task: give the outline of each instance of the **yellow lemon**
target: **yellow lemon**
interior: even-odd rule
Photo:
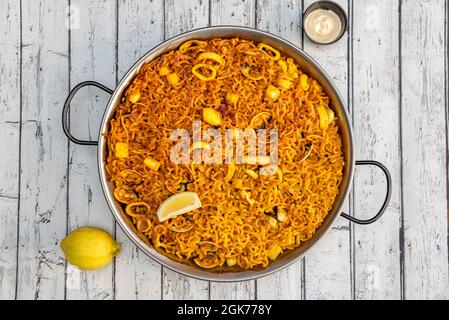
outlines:
[[[201,207],[202,205],[200,200],[195,192],[180,192],[170,197],[163,202],[158,209],[157,214],[158,218],[161,222],[185,213],[192,211]]]
[[[65,255],[68,262],[76,266],[81,269],[88,270],[93,270],[102,268],[109,264],[114,256],[119,252],[120,246],[108,233],[101,229],[93,227],[81,227],[68,234],[61,242],[61,248]]]

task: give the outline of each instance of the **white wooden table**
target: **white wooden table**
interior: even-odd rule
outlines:
[[[317,46],[305,39],[300,28],[302,11],[313,1],[307,0],[187,0],[0,0],[0,299],[369,299],[449,299],[447,158],[448,154],[448,4],[443,0],[338,0],[348,13],[350,30],[338,43],[328,46]],[[300,46],[320,62],[332,77],[346,100],[353,121],[356,158],[384,161],[393,175],[393,194],[388,210],[380,221],[370,226],[355,226],[340,218],[331,233],[307,256],[287,269],[256,281],[225,284],[194,280],[161,267],[137,249],[115,223],[102,195],[97,172],[95,147],[80,147],[68,142],[61,129],[61,107],[70,89],[82,80],[96,80],[112,88],[132,64],[149,49],[166,39],[190,29],[222,24],[251,26],[277,34]],[[122,244],[122,251],[113,264],[98,272],[82,272],[66,264],[58,244],[70,230],[83,225],[99,226],[111,232]],[[351,197],[345,209],[357,217],[367,217],[377,210],[385,190],[383,179],[373,168],[357,170]],[[71,117],[71,130],[79,137],[97,140],[98,126],[108,97],[96,91],[85,89],[76,100]]]

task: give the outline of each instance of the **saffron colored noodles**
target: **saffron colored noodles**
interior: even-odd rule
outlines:
[[[233,271],[263,268],[286,252],[299,246],[313,236],[328,214],[338,193],[343,174],[344,161],[341,138],[330,100],[317,81],[305,74],[293,60],[268,45],[238,38],[204,41],[196,40],[190,41],[144,65],[126,91],[105,134],[108,147],[106,167],[109,178],[115,186],[114,196],[120,202],[140,236],[146,239],[158,251],[174,259],[214,271]],[[268,163],[175,164],[169,157],[174,143],[170,134],[177,129],[192,131],[193,121],[200,121],[202,133],[215,127],[225,137],[225,129],[278,129],[278,163],[269,165],[275,174],[265,175],[259,173]],[[161,222],[156,213],[162,202],[171,196],[182,191],[196,192],[203,207]],[[204,108],[214,109],[208,115],[218,118],[206,120]]]

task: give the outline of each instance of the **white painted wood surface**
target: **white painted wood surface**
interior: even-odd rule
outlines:
[[[400,266],[401,260],[399,235],[401,216],[400,143],[399,46],[399,1],[385,0],[381,1],[369,0],[363,4],[355,0],[352,15],[353,25],[353,77],[351,81],[353,90],[352,108],[354,116],[355,152],[358,159],[374,159],[386,164],[391,171],[393,182],[392,196],[390,204],[383,218],[371,226],[353,226],[353,250],[355,299],[401,299],[401,281]],[[385,179],[376,168],[358,167],[354,182],[354,210],[358,218],[367,218],[377,211],[385,193]],[[366,16],[364,20],[355,17]]]
[[[401,47],[402,73],[401,77],[402,89],[401,109],[402,139],[402,169],[404,241],[404,297],[411,299],[423,297],[438,299],[447,299],[449,294],[448,281],[448,249],[447,162],[447,109],[448,97],[445,93],[445,84],[447,72],[447,34],[445,34],[445,18],[447,1],[439,0],[425,2],[405,0],[402,5],[402,15],[401,24],[402,30]]]
[[[72,1],[71,5],[75,8],[79,8],[79,27],[74,25],[70,33],[70,83],[71,89],[80,82],[90,79],[103,83],[109,87],[114,87],[115,81],[115,69],[110,66],[115,64],[115,25],[108,23],[115,10],[115,5],[109,1]],[[111,233],[114,225],[99,183],[96,161],[96,147],[85,147],[70,143],[69,148],[68,177],[68,232],[81,226],[88,225],[100,227]],[[90,140],[97,140],[99,126],[106,102],[109,96],[95,88],[89,87],[79,93],[72,104],[70,119],[70,127],[73,134],[81,139]],[[80,270],[70,265],[67,266],[66,291],[66,299],[113,299],[113,263],[98,272],[93,273]],[[76,10],[72,9],[71,17],[74,24],[78,19]]]
[[[59,247],[59,242],[65,236],[67,227],[67,175],[68,143],[63,134],[61,124],[61,105],[68,93],[69,65],[68,30],[65,26],[67,3],[63,1],[22,1],[22,45],[22,65],[18,71],[22,74],[21,114],[20,193],[20,204],[18,216],[18,262],[16,298],[21,299],[63,299],[65,295],[65,261]],[[2,225],[2,230],[10,227]],[[1,170],[10,170],[6,166]]]
[[[0,237],[0,300],[11,299],[15,297],[17,250],[17,228],[18,222],[17,217],[19,190],[20,116],[20,96],[21,92],[20,77],[20,42],[20,4],[13,0],[0,2],[0,93],[0,136],[3,146],[0,150],[0,159],[1,166],[10,170],[0,170],[0,226],[5,226],[1,228]]]
[[[3,142],[0,154],[0,299],[352,299],[449,299],[447,183],[447,78],[447,30],[448,10],[446,1],[393,0],[338,1],[349,14],[349,31],[338,43],[328,46],[316,46],[302,36],[301,25],[302,13],[312,0],[209,0],[117,0],[55,0],[19,1],[0,1],[0,136]],[[112,88],[133,62],[155,45],[182,32],[195,28],[220,24],[247,25],[278,34],[306,50],[327,70],[346,100],[353,119],[356,158],[380,160],[391,169],[393,181],[392,199],[385,216],[372,226],[355,226],[340,218],[328,236],[302,260],[287,269],[256,281],[224,284],[195,280],[163,268],[136,249],[116,225],[105,203],[97,177],[95,147],[80,147],[69,143],[62,132],[60,121],[61,108],[70,88],[83,80],[97,80]],[[72,229],[85,224],[99,226],[115,234],[122,247],[122,252],[109,267],[97,272],[82,272],[66,264],[59,247],[60,240]],[[369,217],[378,207],[384,193],[384,181],[377,169],[359,168],[354,181],[354,191],[345,209],[357,218]],[[85,89],[76,97],[71,114],[71,129],[80,138],[95,139],[107,95],[94,89]],[[69,3],[72,28],[66,28]]]

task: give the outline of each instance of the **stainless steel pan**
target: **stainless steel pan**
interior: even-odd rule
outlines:
[[[277,36],[250,28],[231,26],[217,26],[190,31],[175,37],[159,45],[147,53],[129,69],[116,88],[112,90],[96,82],[90,81],[81,83],[74,87],[67,98],[63,110],[63,129],[68,138],[74,143],[84,145],[98,145],[98,166],[101,183],[107,202],[117,222],[132,241],[149,256],[167,268],[198,279],[214,281],[240,281],[258,278],[282,269],[304,256],[330,229],[335,220],[340,214],[347,219],[358,224],[369,224],[377,220],[384,212],[389,202],[391,191],[391,180],[389,172],[381,163],[374,161],[355,161],[353,154],[353,136],[348,114],[341,96],[328,75],[309,55],[293,44]],[[113,186],[108,180],[105,168],[105,160],[107,152],[106,142],[103,135],[107,130],[109,121],[113,117],[115,109],[127,87],[139,71],[142,65],[167,52],[174,49],[187,40],[196,39],[209,39],[218,37],[224,38],[237,37],[266,43],[280,50],[297,61],[301,67],[321,84],[331,99],[341,130],[344,146],[344,156],[345,160],[344,175],[340,188],[340,192],[330,213],[313,238],[294,250],[289,252],[273,262],[266,269],[223,273],[213,273],[198,267],[178,262],[171,259],[152,248],[145,238],[137,233],[120,206],[113,197]],[[348,196],[356,165],[370,165],[378,167],[386,176],[386,197],[380,209],[374,217],[368,220],[361,220],[341,212],[343,204]],[[95,86],[109,93],[111,97],[106,107],[98,137],[98,141],[84,141],[77,139],[71,135],[68,124],[68,117],[71,101],[78,90],[86,86]]]

